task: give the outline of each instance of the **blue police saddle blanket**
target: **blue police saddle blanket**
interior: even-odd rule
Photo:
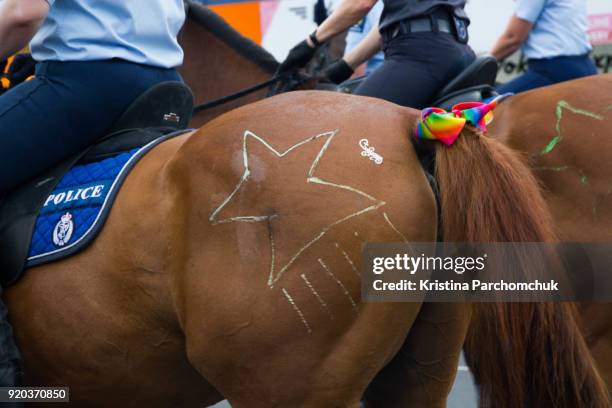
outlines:
[[[142,146],[93,162],[75,165],[66,173],[50,195],[46,198],[36,221],[26,262],[26,267],[34,266],[64,258],[77,253],[93,241],[102,228],[118,192],[130,171],[140,159],[155,146],[169,138],[162,137]]]

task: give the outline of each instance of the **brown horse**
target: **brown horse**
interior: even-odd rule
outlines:
[[[612,189],[607,181],[610,173],[603,164],[611,160],[592,161],[591,143],[578,143],[577,136],[571,144],[566,142],[556,148],[556,141],[560,131],[570,135],[580,135],[583,122],[597,123],[603,115],[595,113],[603,109],[605,114],[612,111],[607,91],[611,76],[599,76],[554,87],[537,90],[512,99],[500,107],[493,132],[511,146],[530,154],[532,166],[539,181],[546,186],[545,197],[552,210],[557,229],[564,240],[609,240],[612,222]],[[270,78],[278,64],[265,51],[236,32],[203,6],[191,2],[189,18],[181,37],[187,60],[182,74],[198,96],[199,101],[224,96]],[[612,335],[607,323],[612,317],[612,311],[606,307],[589,305],[583,312],[588,326],[585,331],[591,348],[608,384],[612,384]],[[191,125],[198,126],[233,107],[263,98],[266,91],[260,91],[249,96],[197,115]],[[567,103],[587,85],[588,104],[582,97],[577,108]],[[555,149],[553,153],[540,154],[552,141]],[[230,69],[219,61],[234,61]],[[585,190],[590,190],[591,199],[584,200]],[[612,150],[603,148],[600,155]],[[549,106],[548,111],[542,111],[542,106]],[[603,144],[610,141],[602,138]],[[210,71],[215,75],[204,75]],[[584,115],[586,111],[595,115]]]
[[[28,270],[22,280],[5,292],[23,361],[27,384],[70,385],[72,403],[82,406],[201,406],[226,398],[236,407],[357,407],[362,397],[369,406],[443,407],[456,372],[458,356],[471,323],[472,329],[468,344],[485,407],[608,407],[607,396],[567,305],[517,304],[510,305],[474,304],[362,303],[359,299],[360,248],[363,242],[436,241],[436,202],[409,140],[419,112],[374,99],[319,92],[290,93],[244,107],[213,120],[196,132],[164,142],[143,158],[128,177],[103,231],[90,247],[74,257]],[[437,147],[444,238],[450,241],[544,241],[553,239],[543,199],[530,172],[508,148],[467,128],[453,148]],[[385,161],[381,166],[360,155],[359,141],[366,136]]]
[[[192,89],[197,104],[203,103],[227,96],[269,80],[274,74],[279,64],[273,56],[249,39],[243,36],[226,23],[223,19],[203,5],[194,1],[186,0],[187,19],[178,39],[185,53],[184,63],[180,70],[184,80]],[[267,92],[265,88],[214,108],[208,109],[194,116],[190,125],[195,128],[199,127],[210,119],[234,108],[263,98]]]
[[[612,240],[612,118],[612,74],[590,77],[528,92],[509,99],[496,111],[496,120],[493,125],[494,133],[509,146],[526,154],[535,176],[544,187],[544,196],[550,208],[557,231],[562,240],[582,242],[608,242]],[[612,306],[605,304],[584,305],[581,311],[585,335],[592,353],[609,387],[612,385]]]

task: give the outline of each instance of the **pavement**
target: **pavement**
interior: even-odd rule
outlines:
[[[465,363],[463,356],[462,356],[460,361],[456,378],[448,400],[447,408],[478,408],[476,389],[473,382],[473,377]],[[231,408],[227,401],[223,401],[211,407],[212,408]]]

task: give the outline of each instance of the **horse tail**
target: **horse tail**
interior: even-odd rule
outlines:
[[[588,349],[576,323],[573,303],[473,303],[472,320],[464,349],[480,389],[481,407],[511,408],[518,407],[594,408],[609,407],[607,389],[595,368]],[[451,148],[438,143],[436,150],[436,173],[440,190],[441,212],[444,240],[451,242],[543,242],[555,240],[550,216],[536,181],[527,167],[516,154],[496,140],[485,136],[475,128],[467,126]],[[517,259],[528,267],[530,259]]]

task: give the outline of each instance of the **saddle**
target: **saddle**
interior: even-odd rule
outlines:
[[[439,107],[446,110],[450,110],[455,104],[462,102],[482,102],[497,95],[494,88],[495,82],[497,76],[498,66],[496,59],[490,56],[486,56],[478,58],[466,68],[454,79],[438,92],[431,106]]]
[[[479,57],[467,67],[456,77],[437,93],[433,101],[428,105],[450,110],[452,106],[460,102],[482,102],[497,96],[494,87],[497,74],[498,66],[496,59],[490,56]],[[360,77],[343,82],[336,88],[339,92],[352,93],[365,79],[365,77]]]
[[[184,133],[193,111],[193,96],[189,88],[181,82],[170,81],[158,84],[139,96],[113,126],[110,132],[96,144],[66,160],[47,172],[6,196],[0,207],[0,285],[5,286],[16,282],[25,268],[69,256],[85,248],[100,231],[121,184],[138,159],[159,143],[173,136]],[[73,215],[68,211],[55,221],[52,214],[43,214],[49,205],[62,212],[67,206],[67,201],[90,201],[98,210],[85,212],[83,216],[90,219],[74,227]],[[70,190],[70,186],[94,180],[97,175],[105,180]],[[38,236],[45,226],[52,237],[51,244]]]

